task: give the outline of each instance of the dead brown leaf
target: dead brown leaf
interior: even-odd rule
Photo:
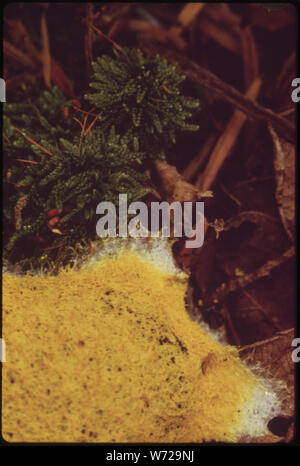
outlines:
[[[274,167],[276,182],[276,192],[275,194],[281,219],[284,227],[291,241],[294,241],[295,219],[295,146],[287,141],[279,138],[272,126],[269,124],[269,131],[272,138],[274,149]]]
[[[275,418],[269,420],[268,428],[271,428],[271,423],[275,421],[279,424],[283,420],[291,424],[288,429],[286,435],[281,436],[275,435],[271,432],[266,436],[255,439],[251,439],[251,442],[260,443],[276,443],[289,442],[294,439],[294,426],[292,422],[295,412],[294,385],[294,363],[292,359],[292,348],[291,344],[294,337],[294,328],[280,332],[271,338],[242,347],[239,351],[242,359],[246,359],[250,365],[258,365],[265,376],[277,382],[280,381],[283,386],[278,387],[282,410],[282,414]]]
[[[294,416],[294,363],[292,359],[292,348],[291,344],[294,337],[294,328],[278,333],[274,336],[266,340],[260,341],[253,344],[244,346],[239,350],[241,358],[246,360],[252,365],[259,363],[266,376],[282,381],[285,385],[280,392],[283,414],[287,416]]]

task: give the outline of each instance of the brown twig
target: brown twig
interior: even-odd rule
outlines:
[[[243,126],[247,118],[246,114],[245,114],[239,110],[235,110],[223,133],[220,137],[211,155],[208,163],[203,173],[198,178],[196,182],[196,186],[203,191],[210,189],[216,177],[226,158],[230,153]],[[251,85],[246,94],[248,98],[255,99],[259,92],[262,83],[260,79],[256,79]]]
[[[224,287],[224,285],[217,288],[209,299],[209,301],[213,303],[217,303],[221,302],[231,293],[236,292],[242,290],[259,279],[269,276],[273,269],[277,267],[291,259],[295,255],[295,250],[293,246],[283,254],[275,259],[269,260],[262,266],[250,273],[235,279],[231,279]],[[207,310],[214,307],[209,304]]]
[[[3,43],[3,48],[4,56],[8,59],[12,59],[20,64],[33,70],[37,70],[37,65],[35,61],[30,58],[29,56],[18,49],[12,44],[6,40],[4,38]]]
[[[92,67],[91,64],[93,60],[92,48],[93,40],[93,33],[91,27],[93,19],[93,9],[94,7],[93,3],[88,2],[86,6],[87,12],[86,22],[87,26],[87,30],[85,34],[84,43],[85,57],[87,73],[87,78],[89,79],[92,71]]]
[[[201,33],[205,35],[221,46],[225,48],[232,53],[236,55],[241,55],[241,46],[238,40],[238,36],[236,36],[223,27],[215,24],[212,20],[206,17],[201,17],[198,23],[198,27]]]
[[[261,178],[255,177],[251,178],[247,180],[243,180],[239,182],[234,185],[234,189],[240,188],[242,186],[253,183],[258,183],[269,180],[273,180],[274,179],[274,175],[268,175],[270,176],[259,177]]]
[[[215,134],[211,134],[206,140],[196,157],[193,158],[185,169],[182,174],[187,179],[185,180],[191,181],[193,177],[200,169],[205,162],[212,149],[216,142],[216,138]]]
[[[46,251],[59,248],[65,245],[62,243],[58,245],[57,245],[44,248],[41,248],[42,251]]]
[[[289,328],[291,329],[281,331],[279,332],[275,335],[267,339],[256,342],[252,344],[246,345],[238,349],[240,353],[247,350],[256,348],[267,344],[270,343],[290,334],[291,334],[291,338],[292,338],[295,332],[295,328]]]
[[[96,122],[98,118],[98,115],[96,115],[94,119],[90,124],[88,128],[85,130],[84,135],[85,137],[93,127]]]
[[[198,2],[200,3],[187,3],[182,9],[177,17],[178,22],[182,25],[181,26],[185,28],[189,26],[189,25],[198,15],[203,9],[205,7],[206,3],[202,3]]]
[[[238,29],[241,21],[241,17],[237,14],[233,13],[228,3],[215,3],[211,4],[207,4],[205,11],[205,15],[212,19],[215,23],[222,24],[233,29]]]
[[[99,29],[92,24],[91,23],[91,28],[98,34],[103,37],[107,40],[114,45],[115,48],[119,50],[119,51],[123,53],[123,49],[112,39],[107,35],[104,33]]]
[[[144,36],[147,35],[153,39],[161,43],[166,44],[171,42],[179,51],[184,51],[187,47],[187,43],[183,38],[178,35],[178,31],[174,31],[173,28],[166,30],[162,28],[152,24],[150,22],[143,20],[131,19],[128,23],[128,29],[139,33]]]
[[[80,126],[82,131],[82,129],[83,125],[81,121],[76,117],[72,117],[72,119],[78,123]]]
[[[226,305],[223,302],[222,311],[223,315],[225,318],[227,322],[229,328],[232,334],[235,344],[235,345],[239,346],[241,345],[241,341],[239,336],[234,326],[229,312]]]
[[[84,120],[82,126],[80,137],[79,144],[78,148],[80,149],[81,147],[83,138],[85,134],[85,129],[88,118],[88,115],[85,115]]]
[[[9,144],[11,145],[11,142],[8,137],[5,133],[4,131],[3,133],[3,137],[8,143]]]
[[[248,89],[252,82],[259,77],[260,73],[259,72],[259,65],[257,49],[255,40],[252,31],[251,26],[247,26],[244,30],[241,31],[241,41],[243,61],[245,89]]]
[[[42,51],[41,55],[43,70],[43,76],[45,84],[48,88],[51,88],[51,59],[49,41],[48,31],[47,26],[45,9],[43,9],[43,11],[41,15],[41,35]]]
[[[36,164],[36,165],[40,163],[41,162],[34,161],[23,159],[17,158],[16,160],[20,162],[22,162],[32,164]]]
[[[168,50],[155,44],[150,44],[141,43],[140,45],[146,53],[153,54],[158,53],[172,62],[177,62],[181,71],[193,81],[197,83],[222,100],[226,101],[234,106],[251,118],[270,123],[277,129],[280,134],[291,142],[295,142],[296,130],[294,125],[286,119],[267,108],[250,99],[206,69],[202,67],[185,56],[173,50]]]
[[[281,326],[276,323],[269,315],[256,299],[250,293],[245,290],[243,292],[246,297],[257,307],[255,308],[260,310],[260,311],[264,316],[274,327],[277,331],[281,331],[282,330]]]
[[[19,47],[24,47],[25,53],[4,39],[3,43],[4,55],[12,59],[23,66],[28,67],[38,72],[41,70],[41,66],[43,63],[42,54],[35,46],[32,41],[28,32],[24,26],[21,20],[6,20],[13,32],[11,35],[13,42],[17,42]],[[56,61],[51,57],[51,81],[55,84],[67,95],[74,98],[74,93],[70,81]]]
[[[293,107],[291,107],[281,112],[280,111],[280,115],[284,117],[285,116],[287,116],[295,112],[296,108],[294,105]]]
[[[78,111],[84,114],[90,115],[96,117],[94,116],[98,116],[96,114],[92,113],[95,109],[96,108],[94,108],[89,111],[85,111],[76,106],[72,107],[77,111]]]

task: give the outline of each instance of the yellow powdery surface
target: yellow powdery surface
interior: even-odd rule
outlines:
[[[30,442],[173,442],[238,441],[243,431],[247,409],[259,382],[248,368],[240,361],[234,348],[220,345],[190,319],[185,309],[184,300],[187,280],[162,271],[136,253],[123,251],[114,256],[105,256],[91,267],[79,270],[62,270],[57,277],[3,275],[3,337],[6,342],[6,361],[3,365],[2,404],[2,434],[7,441]]]

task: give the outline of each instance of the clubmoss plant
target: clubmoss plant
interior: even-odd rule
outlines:
[[[163,157],[179,131],[196,131],[198,126],[188,122],[193,110],[199,107],[199,101],[181,96],[181,85],[185,77],[178,72],[175,65],[171,65],[159,57],[145,57],[140,50],[124,48],[121,52],[114,50],[116,58],[105,56],[98,58],[94,65],[95,74],[91,86],[97,91],[86,96],[98,113],[88,131],[83,122],[74,115],[71,101],[66,99],[59,89],[55,87],[42,93],[33,101],[4,104],[4,193],[6,200],[4,207],[4,256],[10,262],[19,262],[31,256],[51,255],[61,246],[73,246],[83,241],[93,241],[96,236],[96,207],[99,202],[107,200],[118,203],[118,193],[127,192],[129,202],[142,199],[149,191],[143,171],[147,160]],[[82,110],[84,122],[92,114]]]
[[[154,57],[144,55],[141,50],[124,48],[121,52],[114,48],[115,58],[105,55],[99,58],[93,64],[94,73],[93,80],[89,85],[96,91],[85,96],[99,111],[99,116],[103,129],[108,130],[114,123],[117,131],[127,136],[131,141],[135,150],[141,150],[146,152],[148,156],[152,158],[163,157],[167,148],[176,141],[176,133],[183,131],[197,131],[199,126],[188,122],[193,110],[199,108],[199,100],[187,98],[181,95],[181,85],[185,77],[178,72],[176,65],[168,63],[165,59],[161,59],[158,55]]]
[[[60,138],[58,143],[53,144],[47,143],[47,152],[38,146],[33,145],[32,162],[11,169],[10,178],[17,188],[10,196],[5,206],[4,211],[6,222],[7,241],[4,248],[5,254],[9,255],[15,246],[21,245],[20,240],[29,235],[34,236],[36,244],[43,249],[63,245],[73,245],[84,238],[95,239],[96,233],[95,227],[97,219],[96,214],[96,207],[99,202],[107,200],[118,203],[118,193],[126,192],[130,201],[141,199],[149,190],[145,184],[146,177],[138,169],[144,154],[129,150],[126,139],[115,133],[114,126],[107,135],[98,127],[82,138],[78,136],[71,142],[66,139]]]
[[[68,138],[73,137],[74,133],[77,129],[76,124],[73,119],[68,117],[72,102],[64,96],[62,92],[55,86],[50,90],[46,90],[40,93],[34,103],[29,101],[12,103],[5,103],[3,107],[3,126],[4,134],[5,164],[7,166],[15,162],[15,158],[21,157],[24,158],[33,156],[32,148],[28,142],[14,127],[20,129],[26,134],[43,146],[47,146],[50,141],[56,140],[61,137]]]

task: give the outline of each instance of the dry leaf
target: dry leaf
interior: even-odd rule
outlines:
[[[290,329],[278,333],[273,337],[263,341],[257,342],[253,344],[245,346],[240,349],[240,355],[243,359],[247,359],[250,364],[259,364],[263,370],[266,376],[282,381],[286,387],[282,389],[281,395],[282,409],[286,416],[294,416],[294,363],[292,359],[292,348],[291,344],[294,337],[294,329]]]
[[[295,146],[289,142],[278,137],[275,131],[271,125],[269,125],[269,131],[273,141],[275,158],[274,159],[274,166],[276,182],[276,191],[275,195],[283,225],[290,239],[294,242],[295,216]]]
[[[289,442],[294,439],[294,426],[292,422],[295,414],[294,385],[295,381],[294,368],[294,363],[292,359],[292,348],[291,344],[294,337],[294,329],[291,329],[277,333],[274,337],[242,347],[240,350],[240,355],[242,359],[246,359],[250,365],[258,365],[265,376],[283,383],[279,393],[281,401],[282,411],[281,415],[269,420],[268,427],[273,430],[271,426],[272,422],[281,425],[284,423],[289,427],[285,435],[280,434],[274,435],[275,431],[263,437],[255,439],[251,439],[251,442],[260,443],[268,443]]]

